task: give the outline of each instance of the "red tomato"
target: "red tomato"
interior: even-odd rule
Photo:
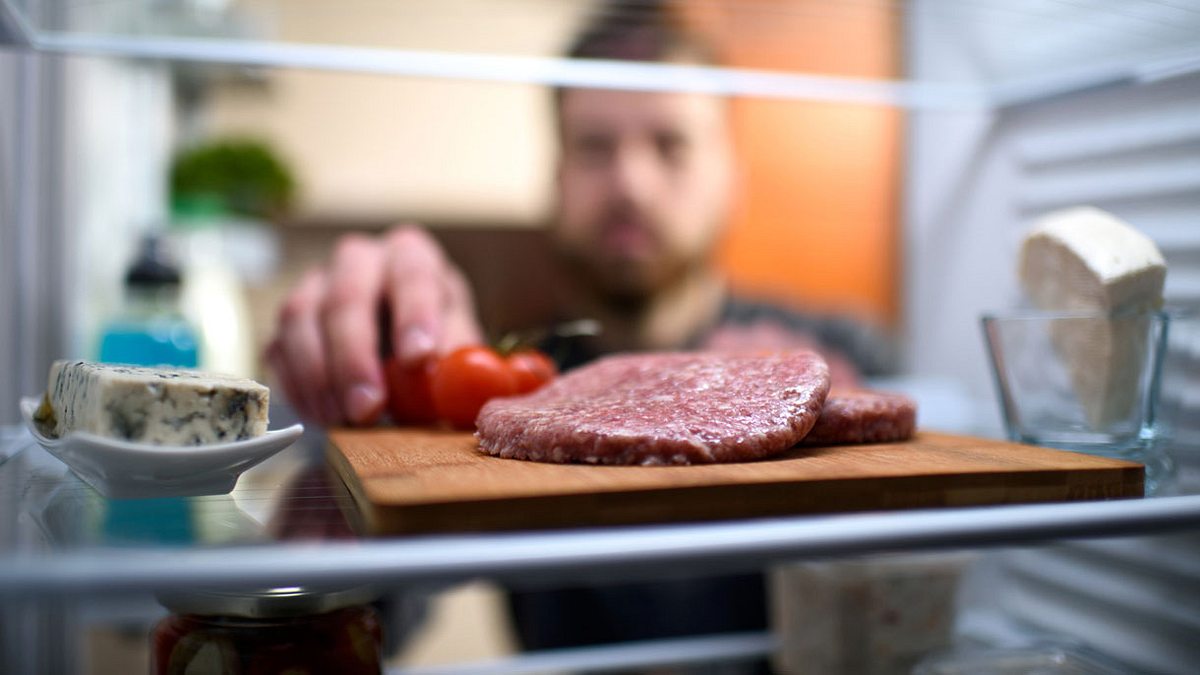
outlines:
[[[438,362],[433,358],[425,359],[417,363],[405,364],[393,358],[387,361],[385,367],[388,390],[388,408],[395,424],[424,425],[433,424],[437,419],[432,393],[432,378]]]
[[[433,403],[438,416],[456,428],[471,429],[482,406],[493,397],[508,396],[517,393],[517,378],[505,360],[490,348],[479,346],[469,346],[460,348],[443,357],[438,363],[433,375],[432,384]]]
[[[542,352],[531,350],[522,350],[510,354],[507,359],[508,365],[517,379],[517,393],[526,393],[535,391],[555,377],[557,370],[556,366],[550,358]]]

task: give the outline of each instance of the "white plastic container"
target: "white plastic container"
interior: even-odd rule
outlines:
[[[969,553],[934,554],[893,555],[838,562],[806,562],[778,566],[770,572],[770,597],[773,627],[781,642],[774,664],[777,670],[788,675],[831,673],[857,673],[867,675],[906,673],[927,654],[951,645],[955,615],[955,599],[962,571],[975,556]]]

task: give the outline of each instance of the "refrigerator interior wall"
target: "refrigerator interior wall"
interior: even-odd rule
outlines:
[[[17,398],[41,392],[49,363],[55,358],[90,356],[94,347],[82,337],[120,300],[120,281],[139,233],[163,217],[163,174],[171,137],[170,80],[161,64],[79,58],[0,52],[0,99],[16,103],[0,112],[0,317],[0,371],[7,375],[0,393],[0,424],[14,424],[18,418]]]
[[[64,169],[62,118],[64,113],[62,95],[63,62],[61,58],[0,51],[0,145],[0,336],[0,371],[5,379],[0,391],[0,425],[15,422],[18,416],[17,398],[43,390],[46,368],[51,358],[63,352],[70,333],[64,304],[73,248],[63,216],[61,179]]]
[[[1175,308],[1196,309],[1200,302],[1200,76],[1192,74],[1146,84],[1127,84],[994,111],[968,112],[917,111],[911,115],[905,213],[908,357],[915,373],[962,378],[976,400],[994,401],[978,320],[982,312],[1014,308],[1021,300],[1014,269],[1022,234],[1037,216],[1055,208],[1092,203],[1125,218],[1154,239],[1168,260],[1167,303]],[[1177,592],[1195,585],[1200,539],[1192,533],[1168,538],[1146,538],[991,555],[965,583],[966,610],[960,630],[975,638],[1008,645],[1027,637],[1053,635],[1088,645],[1132,666],[1154,672],[1189,673],[1200,656],[1192,636],[1200,623],[1195,601]],[[1011,24],[976,22],[978,30],[958,41],[927,39],[949,31],[936,13],[914,11],[907,30],[911,75],[922,79],[1002,72],[1043,47],[1024,44]],[[1180,482],[1194,484],[1200,465],[1200,325],[1194,317],[1175,324],[1166,369],[1164,413],[1171,427],[1169,445],[1178,464]],[[1094,55],[1096,18],[1080,6],[1061,5],[1064,30],[1052,42],[1062,57]],[[1128,17],[1126,42],[1152,46],[1156,34],[1164,41],[1181,26],[1200,35],[1200,12],[1193,11],[1171,23]],[[999,433],[998,405],[991,405],[991,427]]]
[[[15,373],[17,333],[18,287],[17,225],[16,182],[17,163],[14,148],[17,136],[17,116],[15,110],[7,109],[0,112],[0,318],[0,344],[0,372]],[[0,58],[0,97],[8,101],[16,100],[20,59],[9,56]],[[0,424],[10,423],[15,416],[17,388],[9,386],[0,388]]]
[[[102,321],[120,307],[123,277],[142,233],[166,223],[166,173],[174,136],[172,79],[168,65],[156,62],[83,58],[69,58],[65,70],[64,95],[67,101],[62,129],[70,154],[64,189],[65,216],[75,244],[75,263],[70,271],[69,311],[72,341],[67,345],[71,356],[94,358],[98,348],[93,339]]]
[[[1179,534],[1077,542],[1036,549],[1011,549],[988,553],[969,573],[960,590],[957,633],[969,639],[1009,647],[1050,640],[1082,645],[1128,666],[1122,671],[1191,674],[1200,660],[1200,646],[1194,638],[1200,628],[1200,539],[1193,531]]]
[[[978,111],[913,111],[910,120],[905,194],[906,294],[909,366],[919,374],[962,378],[977,399],[992,400],[992,389],[978,321],[983,312],[1015,308],[1021,301],[1014,264],[1021,237],[1036,217],[1057,208],[1089,203],[1112,211],[1148,234],[1163,250],[1169,266],[1166,293],[1168,305],[1179,308],[1200,308],[1200,131],[1200,78],[1193,74],[1151,83],[1109,87],[1018,106]],[[976,34],[959,42],[928,38],[949,34],[946,15],[918,10],[929,3],[919,3],[910,16],[907,45],[911,77],[922,79],[961,77],[973,70],[981,79],[1028,58],[1042,46],[1024,45],[1011,24],[975,22]],[[1062,16],[1064,29],[1052,44],[1067,61],[1074,54],[1092,54],[1094,18],[1083,7],[1075,7],[1076,18]],[[1144,42],[1155,29],[1172,36],[1178,25],[1130,20],[1131,33]],[[1200,35],[1200,10],[1191,14],[1189,29]],[[1010,52],[987,49],[1007,37]],[[998,412],[991,425],[999,429]]]

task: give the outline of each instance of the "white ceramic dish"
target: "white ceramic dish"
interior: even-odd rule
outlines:
[[[61,438],[46,438],[32,419],[41,399],[27,396],[19,402],[23,418],[35,440],[50,453],[66,464],[73,472],[103,495],[112,498],[136,498],[224,494],[233,490],[240,474],[294,443],[303,432],[303,425],[298,424],[243,441],[199,446],[160,446],[129,442],[80,432],[70,433]]]

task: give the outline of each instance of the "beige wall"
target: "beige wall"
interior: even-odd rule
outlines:
[[[262,74],[262,84],[231,83],[218,87],[204,116],[204,132],[216,134],[251,133],[269,138],[295,166],[301,185],[300,217],[362,218],[401,215],[430,220],[533,223],[542,215],[548,194],[552,156],[548,97],[544,89],[531,86],[293,70],[273,70]],[[271,30],[271,37],[288,42],[333,43],[353,46],[553,56],[561,49],[587,3],[555,0],[508,0],[501,5],[485,0],[439,0],[436,12],[423,3],[375,0],[265,2],[258,0],[241,4]]]

